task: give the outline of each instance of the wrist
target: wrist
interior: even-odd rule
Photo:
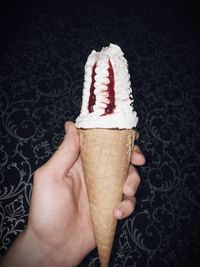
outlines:
[[[73,267],[77,266],[86,254],[84,254],[84,245],[78,237],[74,234],[68,236],[67,242],[60,242],[58,237],[55,239],[44,238],[44,236],[39,235],[33,231],[29,227],[25,234],[24,240],[29,247],[33,255],[33,251],[37,260],[33,263],[36,265],[28,265],[31,267]],[[82,244],[82,246],[79,245]]]
[[[95,248],[95,242],[92,227],[88,226],[83,228],[81,224],[78,222],[82,220],[74,220],[73,228],[69,230],[69,227],[62,228],[62,231],[56,230],[52,233],[52,231],[47,231],[39,232],[29,223],[27,234],[30,236],[29,239],[34,240],[34,245],[35,243],[37,248],[40,248],[40,252],[42,253],[43,258],[48,258],[49,262],[54,264],[53,267],[73,267],[77,266],[90,251]]]
[[[26,230],[23,237],[24,247],[25,252],[26,250],[27,256],[27,262],[30,261],[31,263],[32,264],[29,263],[28,267],[41,267],[39,266],[46,267],[57,267],[53,261],[48,255],[42,245],[36,237],[31,231],[27,230]],[[26,245],[26,249],[25,247]]]
[[[69,236],[67,243],[50,242],[42,238],[36,234],[28,227],[25,231],[20,234],[11,246],[8,252],[3,260],[1,267],[28,267],[26,266],[33,267],[73,267],[77,266],[80,262],[94,247],[92,244],[89,248],[84,245],[93,241],[85,240],[83,233],[78,231],[73,235]]]
[[[28,267],[26,266],[33,267],[37,267],[41,266],[46,267],[55,267],[56,265],[47,258],[43,253],[37,245],[37,244],[27,230],[20,234],[11,246],[8,252],[3,260],[2,267]]]

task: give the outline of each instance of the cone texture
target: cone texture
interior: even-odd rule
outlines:
[[[130,161],[131,150],[135,134],[134,130],[92,129],[79,129],[80,148],[83,167],[91,210],[94,230],[101,267],[108,267],[113,241],[116,229],[117,221],[113,214],[114,207],[121,201],[123,193],[123,186],[126,179]]]

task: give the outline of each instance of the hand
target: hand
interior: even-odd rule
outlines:
[[[27,259],[29,265],[27,265],[26,260],[28,253],[24,253],[23,261],[17,265],[15,259],[15,266],[57,266],[76,266],[96,245],[94,236],[88,199],[79,151],[79,142],[77,132],[75,126],[72,122],[65,123],[65,130],[66,134],[62,143],[48,162],[35,171],[29,218],[27,228],[18,241],[18,246],[32,253],[32,259]],[[114,209],[114,215],[119,219],[124,218],[133,212],[135,205],[135,194],[140,182],[140,178],[135,168],[130,164],[128,176],[123,189],[124,197],[122,201]],[[135,146],[132,153],[131,164],[143,165],[145,160],[139,148]],[[10,256],[15,255],[18,248],[14,244],[13,253],[11,248]],[[2,266],[13,266],[8,264]]]
[[[136,201],[135,195],[140,184],[140,177],[134,165],[140,166],[145,164],[145,158],[139,147],[136,145],[134,145],[132,152],[131,158],[131,162],[128,173],[128,176],[123,188],[123,192],[124,194],[122,202],[120,202],[114,210],[114,214],[117,219],[122,219],[129,216],[134,210],[135,209]],[[137,132],[136,137],[136,141],[139,137],[139,134]]]

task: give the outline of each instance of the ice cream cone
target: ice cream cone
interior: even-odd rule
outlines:
[[[113,214],[114,207],[121,201],[123,193],[123,187],[127,174],[130,162],[131,150],[136,131],[129,129],[125,129],[121,130],[117,129],[78,129],[80,142],[80,150],[83,167],[91,210],[93,225],[101,267],[108,267],[113,241],[116,229],[117,221]]]

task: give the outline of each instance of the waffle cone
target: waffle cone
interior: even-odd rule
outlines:
[[[117,220],[113,215],[113,208],[121,201],[123,193],[123,187],[127,174],[129,166],[132,146],[135,133],[133,130],[126,129],[122,130],[116,129],[79,129],[80,149],[81,156],[88,194],[91,210],[93,225],[101,267],[108,267],[112,246],[117,224]]]

